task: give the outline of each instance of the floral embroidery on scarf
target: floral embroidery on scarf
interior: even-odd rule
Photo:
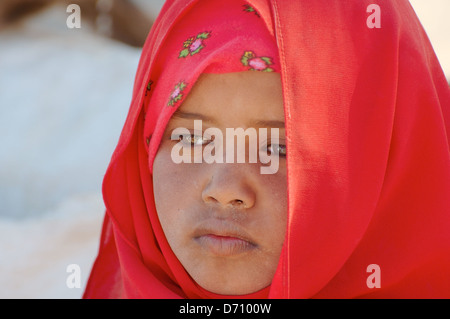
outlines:
[[[174,106],[174,103],[175,105],[177,101],[181,100],[183,96],[182,91],[186,88],[187,84],[183,81],[180,81],[175,87],[170,96],[170,99],[168,103],[168,106]]]
[[[245,4],[244,6],[243,4],[244,10],[242,11],[249,12],[254,12],[257,17],[260,17],[259,13],[251,6],[247,4]]]
[[[147,85],[145,95],[146,97],[148,93],[149,92],[151,91],[151,86],[154,82],[151,80],[150,80]]]
[[[251,67],[248,69],[254,71],[273,72],[273,69],[268,66],[273,65],[272,58],[268,57],[257,57],[254,52],[250,51],[246,51],[242,57],[241,58],[241,63],[245,66]]]
[[[204,40],[210,37],[211,32],[203,32],[201,33],[200,33],[196,36],[190,38],[183,43],[183,45],[184,49],[180,52],[179,57],[180,58],[184,58],[190,55],[194,55],[204,48]]]

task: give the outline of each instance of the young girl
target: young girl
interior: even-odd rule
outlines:
[[[165,4],[145,44],[137,73],[129,115],[104,180],[103,191],[107,211],[103,227],[99,253],[85,291],[85,298],[416,298],[450,298],[450,156],[449,152],[450,120],[450,92],[442,71],[429,42],[408,1],[378,1],[378,24],[370,23],[369,0],[340,1],[336,0],[298,1],[259,0],[173,0]],[[248,151],[243,162],[230,161],[228,155],[239,148],[224,147],[228,129],[239,129],[257,133],[258,161],[251,161]],[[269,165],[263,158],[270,155],[278,163],[270,174],[263,174],[261,168]],[[251,148],[250,133],[245,140],[245,147]]]

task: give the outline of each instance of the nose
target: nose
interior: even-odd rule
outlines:
[[[202,191],[202,198],[205,203],[212,204],[216,204],[228,208],[249,209],[255,205],[256,197],[255,189],[252,186],[251,181],[248,176],[248,171],[245,171],[245,164],[241,164],[237,163],[233,164],[227,163],[216,163],[218,164],[213,164],[214,168],[210,176],[212,176]]]

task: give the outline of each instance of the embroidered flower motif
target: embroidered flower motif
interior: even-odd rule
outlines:
[[[192,56],[192,55],[196,54],[201,50],[204,48],[204,40],[210,37],[210,32],[202,32],[197,35],[197,36],[189,38],[190,39],[186,40],[183,44],[184,49],[180,52],[179,57],[180,58],[184,58],[190,55]]]
[[[187,84],[183,81],[180,81],[175,87],[170,96],[170,99],[168,103],[168,106],[174,106],[174,103],[175,105],[177,101],[181,100],[183,96],[182,91],[186,88]]]
[[[243,5],[244,7],[244,11],[247,12],[254,12],[257,17],[260,17],[259,13],[251,6],[247,4]]]
[[[147,96],[148,92],[151,91],[151,86],[154,82],[151,80],[150,80],[147,85],[146,89],[145,96]]]
[[[272,72],[273,72],[273,68],[268,67],[273,64],[272,59],[269,57],[257,57],[254,52],[250,51],[246,51],[243,56],[242,55],[241,61],[244,66],[247,66],[251,68],[249,70],[255,71]]]

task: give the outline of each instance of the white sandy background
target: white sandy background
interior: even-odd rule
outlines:
[[[92,35],[88,26],[83,25],[81,30],[70,30],[65,27],[66,13],[64,7],[54,7],[30,20],[20,28],[0,33],[0,261],[0,298],[80,298],[97,251],[104,208],[101,196],[101,182],[127,113],[140,50]],[[411,0],[431,40],[446,74],[450,79],[450,20],[446,17],[450,12],[450,0]],[[70,274],[65,271],[69,264],[78,264],[81,270],[81,288],[69,288],[65,282]],[[162,1],[138,1],[152,8],[160,8]]]

